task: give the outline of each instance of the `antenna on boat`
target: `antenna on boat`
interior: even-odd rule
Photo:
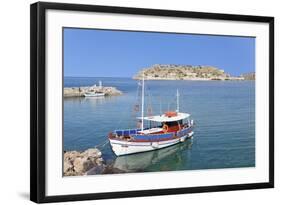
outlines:
[[[142,118],[141,123],[141,131],[143,131],[144,127],[144,118],[143,120],[144,116],[144,72],[143,70],[142,77],[142,108],[141,113],[142,111],[141,116],[141,120]]]
[[[161,116],[162,113],[162,100],[160,96],[159,98],[160,103],[159,106],[159,112]]]
[[[179,112],[179,95],[180,97],[179,92],[177,88],[176,98],[177,96],[177,107],[176,112]]]

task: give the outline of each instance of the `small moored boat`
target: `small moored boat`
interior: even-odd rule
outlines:
[[[179,94],[177,90],[177,107],[176,111],[169,111],[159,115],[150,116],[144,117],[144,78],[142,81],[142,116],[137,118],[141,121],[141,128],[120,130],[116,130],[108,134],[108,136],[113,152],[118,156],[150,151],[159,149],[167,147],[184,141],[189,138],[192,138],[193,134],[193,129],[194,125],[193,120],[190,119],[190,114],[181,112],[179,112]],[[144,121],[152,122],[148,124],[156,124],[156,126],[151,126],[144,128]]]
[[[84,95],[86,97],[98,97],[105,96],[105,93],[101,92],[85,92]]]
[[[100,90],[102,90],[103,86],[102,88],[102,81],[99,81],[99,86],[98,88],[99,90],[92,91],[88,91],[83,94],[85,98],[86,97],[100,97],[105,96],[105,93],[101,91]],[[96,87],[96,85],[93,86]]]

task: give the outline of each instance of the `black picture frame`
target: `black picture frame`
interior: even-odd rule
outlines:
[[[118,7],[90,5],[57,3],[39,2],[30,5],[30,199],[35,202],[39,203],[84,200],[91,200],[115,198],[148,196],[208,192],[252,189],[269,188],[274,188],[274,17],[257,16],[209,13],[151,9]],[[45,65],[46,61],[45,56],[45,37],[46,33],[45,29],[46,9],[74,11],[98,12],[107,13],[118,13],[123,14],[161,16],[202,19],[210,19],[255,22],[261,22],[269,24],[269,118],[269,181],[261,183],[237,184],[214,186],[163,189],[119,192],[96,193],[52,196],[46,196],[45,184],[46,168],[45,162],[46,152],[45,134],[46,132],[45,124],[46,108],[46,95],[45,91],[46,87],[45,75],[46,71]]]

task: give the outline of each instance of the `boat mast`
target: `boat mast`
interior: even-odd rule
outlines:
[[[144,118],[143,120],[144,116],[144,73],[143,71],[142,80],[142,108],[141,113],[142,111],[141,116],[142,119],[141,124],[141,131],[143,131],[144,127]]]
[[[179,92],[177,88],[176,98],[177,96],[177,107],[176,112],[179,112]]]

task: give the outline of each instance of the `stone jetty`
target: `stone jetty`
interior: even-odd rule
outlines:
[[[97,86],[93,85],[95,86],[83,87],[65,87],[64,90],[64,97],[84,97],[84,93],[87,92],[101,92],[105,93],[105,96],[113,96],[122,95],[122,92],[116,88],[114,87],[105,87]]]
[[[118,169],[113,167],[112,164],[106,164],[104,159],[102,158],[102,154],[100,150],[96,148],[91,148],[82,152],[76,151],[65,151],[64,154],[64,163],[63,167],[64,171],[64,176],[78,176],[89,175],[102,174],[123,173],[124,171]]]

